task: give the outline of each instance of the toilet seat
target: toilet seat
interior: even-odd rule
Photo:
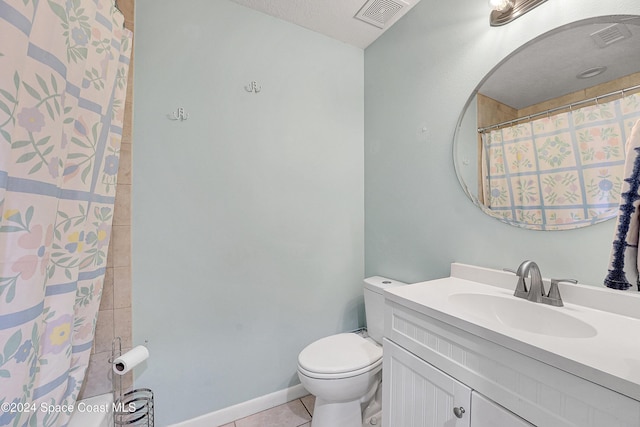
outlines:
[[[382,348],[374,342],[354,333],[342,333],[320,339],[312,343],[300,352],[298,359],[298,369],[302,374],[312,378],[325,379],[348,378],[368,372],[382,366]]]

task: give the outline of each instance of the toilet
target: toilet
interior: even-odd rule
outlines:
[[[405,284],[400,282],[377,276],[364,279],[364,294],[367,329],[365,336],[357,333],[342,333],[322,338],[310,344],[301,351],[298,357],[298,376],[305,389],[316,397],[311,427],[358,427],[380,425],[381,415],[382,341],[384,326],[384,301],[383,290]]]

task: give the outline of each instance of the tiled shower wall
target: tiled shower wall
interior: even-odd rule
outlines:
[[[107,265],[100,308],[90,362],[85,381],[79,397],[81,399],[112,391],[111,366],[107,361],[111,355],[113,337],[120,336],[122,340],[123,352],[132,348],[131,253],[131,208],[132,122],[133,100],[133,51],[132,53],[128,77],[128,86],[125,107],[125,114],[117,184],[112,233],[108,252]],[[125,17],[125,27],[134,32],[134,8],[135,0],[117,0],[117,4]],[[134,382],[131,372],[123,377],[123,387],[130,388]]]

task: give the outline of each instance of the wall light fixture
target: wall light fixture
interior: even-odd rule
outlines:
[[[547,0],[489,0],[489,3],[492,9],[490,16],[490,26],[502,26],[516,19]]]

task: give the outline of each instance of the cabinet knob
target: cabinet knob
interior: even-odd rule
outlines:
[[[454,407],[453,409],[454,415],[458,418],[462,418],[465,412],[465,409],[462,407]]]

